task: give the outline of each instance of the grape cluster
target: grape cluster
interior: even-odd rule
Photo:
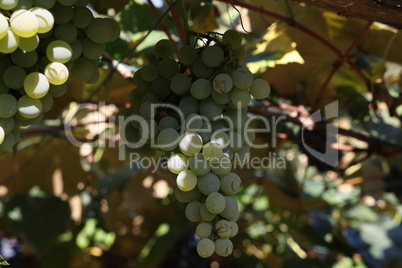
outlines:
[[[44,112],[49,111],[53,105],[53,98],[61,96],[67,91],[66,81],[71,76],[78,80],[89,83],[95,83],[99,77],[98,65],[100,56],[104,53],[105,43],[117,39],[120,33],[120,26],[116,21],[110,18],[95,18],[87,5],[90,0],[9,0],[0,2],[0,153],[10,151],[20,138],[19,126],[25,126],[41,121]]]
[[[239,217],[238,204],[234,196],[241,190],[241,178],[236,174],[231,172],[235,165],[245,161],[249,154],[250,147],[255,138],[255,133],[247,123],[247,107],[253,97],[257,99],[264,99],[269,95],[270,87],[264,79],[254,79],[253,74],[245,67],[240,66],[239,62],[245,54],[241,45],[242,39],[239,33],[233,30],[228,30],[223,35],[213,34],[209,35],[203,46],[185,45],[179,49],[176,61],[173,57],[173,45],[167,40],[161,40],[156,43],[154,51],[160,62],[155,65],[147,65],[137,71],[134,76],[134,82],[137,86],[130,94],[131,108],[122,109],[118,114],[123,117],[136,119],[124,125],[121,132],[123,140],[131,144],[131,149],[151,152],[152,148],[165,153],[167,161],[167,168],[175,177],[177,188],[174,193],[178,201],[186,203],[185,215],[192,222],[198,222],[196,233],[200,239],[197,248],[199,256],[206,258],[215,253],[220,256],[229,256],[233,250],[233,245],[230,239],[238,233],[238,226],[236,222]],[[166,104],[174,105],[178,110],[165,107]],[[156,111],[151,108],[158,103]]]

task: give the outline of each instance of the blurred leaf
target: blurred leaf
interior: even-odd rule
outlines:
[[[216,29],[219,27],[217,21],[218,15],[219,17],[219,12],[215,5],[211,3],[205,2],[197,2],[191,7],[190,12],[190,16],[193,24],[192,27],[194,31],[201,33],[207,33]]]
[[[4,258],[0,255],[0,265],[10,265]]]
[[[156,20],[155,15],[152,10],[150,6],[136,1],[131,1],[127,8],[122,11],[120,15],[122,30],[127,31],[134,33],[140,32],[147,31],[152,27]]]

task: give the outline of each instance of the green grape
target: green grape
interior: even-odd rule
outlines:
[[[0,94],[0,118],[9,118],[13,116],[17,111],[17,101],[14,96],[13,96],[9,94]]]
[[[65,63],[69,61],[72,57],[72,49],[70,45],[64,41],[59,40],[55,40],[50,43],[47,47],[46,51],[46,55],[51,62],[56,62]]]
[[[113,34],[113,30],[114,30],[109,20],[102,18],[95,18],[93,19],[92,19],[87,29],[87,31],[89,38],[93,41],[97,43],[106,43],[111,39],[112,39]]]
[[[175,129],[171,128],[166,128],[161,131],[160,131],[158,135],[157,140],[158,147],[164,151],[170,151],[174,150],[177,146],[179,141],[179,136],[178,132]]]
[[[252,84],[254,80],[253,75],[247,68],[243,67],[241,67],[233,72],[232,77],[233,82],[234,86],[238,88],[238,89],[245,90],[249,88]]]
[[[185,211],[185,214],[188,220],[189,220],[192,222],[197,222],[201,220],[200,212],[200,208],[202,204],[198,201],[195,200],[191,201],[186,205]]]
[[[218,93],[223,94],[227,93],[232,90],[233,84],[232,78],[227,74],[223,73],[216,75],[215,78],[213,80],[213,86],[214,90]]]
[[[0,146],[2,144],[5,138],[5,132],[2,126],[0,124]]]
[[[108,20],[113,29],[113,32],[108,41],[108,42],[112,42],[118,39],[120,35],[121,30],[120,25],[117,21],[111,18],[106,18],[106,20]]]
[[[56,39],[64,41],[68,43],[70,43],[76,40],[78,32],[76,27],[71,23],[67,23],[65,24],[57,25],[54,29],[54,35],[56,38]]]
[[[199,79],[198,79],[192,83],[190,90],[191,95],[195,98],[201,100],[206,98],[209,97],[212,91],[212,86],[210,82],[207,79],[201,78]]]
[[[8,54],[14,52],[18,47],[19,43],[19,39],[20,39],[18,35],[14,33],[11,29],[8,29],[6,35],[1,39],[0,40],[0,53]]]
[[[243,146],[240,150],[235,153],[234,160],[234,164],[237,166],[242,166],[250,161],[250,147],[246,146]]]
[[[28,10],[28,9],[32,8],[33,4],[33,0],[19,0],[18,3],[14,9],[15,10],[24,9]]]
[[[14,146],[16,142],[15,138],[13,134],[14,133],[10,133],[6,135],[3,141],[0,146],[0,152],[10,152]]]
[[[196,235],[200,238],[209,238],[207,237],[211,236],[212,232],[213,229],[211,224],[207,222],[201,222],[197,225],[196,230]]]
[[[67,7],[57,3],[53,6],[52,10],[54,18],[56,24],[64,24],[69,22],[73,20],[74,14],[73,10],[71,7]]]
[[[210,213],[205,204],[202,204],[200,208],[200,214],[201,218],[203,221],[207,221],[208,222],[213,221],[216,216],[216,214]]]
[[[163,100],[164,99],[168,97],[171,93],[172,92],[170,88],[170,81],[167,79],[162,77],[158,77],[156,80],[151,83],[150,92],[158,97],[158,98]]]
[[[229,222],[231,226],[231,232],[230,237],[233,237],[237,235],[239,231],[239,227],[237,223],[234,221],[229,221]]]
[[[141,72],[142,74],[142,69],[138,69],[134,74],[133,79],[133,83],[138,87],[136,88],[141,88],[144,92],[149,91],[149,90],[151,86],[151,82],[145,81],[142,77]]]
[[[1,39],[7,35],[7,31],[9,27],[8,21],[7,21],[6,17],[2,14],[0,12],[0,39]]]
[[[27,75],[25,70],[18,66],[14,65],[9,67],[4,71],[2,78],[3,77],[4,84],[8,87],[14,89],[18,89],[22,87],[23,86],[23,82],[26,76]]]
[[[167,128],[178,129],[179,125],[179,123],[176,118],[175,118],[171,116],[164,116],[159,122],[159,126],[158,124],[159,131],[163,131],[162,130]]]
[[[142,137],[149,139],[154,138],[158,135],[158,125],[155,120],[151,119],[147,119],[146,121],[145,119],[146,124],[140,124],[139,129]]]
[[[14,128],[12,132],[13,136],[14,134],[15,142],[18,142],[19,141],[21,136],[21,132],[19,128]]]
[[[143,67],[142,66],[141,72],[140,74],[142,79],[145,81],[150,82],[154,81],[158,78],[159,74],[158,69],[155,65],[147,65]]]
[[[170,58],[165,58],[161,60],[158,65],[159,74],[163,77],[168,79],[172,79],[174,76],[178,74],[179,70],[179,64],[174,60]]]
[[[146,102],[157,103],[159,100],[157,96],[153,94],[145,94],[141,99],[140,104],[141,102],[141,104]]]
[[[210,194],[209,194],[206,199],[205,204],[208,211],[213,214],[218,214],[222,212],[225,208],[226,204],[226,200],[224,196],[222,194],[215,192]]]
[[[34,6],[38,7],[42,7],[42,8],[50,10],[55,4],[56,2],[56,0],[34,0]]]
[[[179,73],[172,78],[170,85],[171,90],[176,94],[178,95],[182,95],[188,92],[191,86],[191,81],[188,75],[181,73]]]
[[[223,51],[220,47],[216,46],[211,46],[205,48],[202,53],[202,59],[205,64],[206,65],[210,67],[216,67],[223,63],[224,57],[224,53]]]
[[[137,143],[141,141],[141,136],[139,130],[131,124],[127,124],[124,128],[123,130],[124,132],[124,138],[122,135],[122,139],[130,144],[130,147],[134,148],[133,147],[137,148],[139,147],[135,146]]]
[[[0,0],[0,9],[6,10],[10,10],[16,7],[18,3],[18,0]]]
[[[34,36],[38,31],[38,27],[39,25],[38,20],[34,13],[33,13],[28,10],[21,9],[14,12],[12,14],[10,18],[10,29],[16,34],[21,37],[25,37],[26,38]]]
[[[35,7],[31,9],[30,8],[31,13],[35,15],[38,22],[38,28],[37,33],[41,34],[47,33],[53,28],[55,20],[54,17],[51,12],[44,7]]]
[[[82,47],[82,54],[89,59],[97,60],[98,59],[104,54],[105,50],[105,45],[102,43],[97,43],[93,42],[90,38],[85,38],[85,39],[81,41]]]
[[[210,161],[210,160],[215,158],[218,159],[222,157],[223,155],[223,151],[219,144],[213,142],[209,142],[205,144],[202,150],[203,155],[206,160]]]
[[[30,119],[34,118],[40,115],[42,111],[42,104],[40,100],[32,98],[26,95],[24,96],[23,96],[18,100],[17,107],[19,115],[20,115],[25,118]]]
[[[13,131],[14,127],[15,127],[15,123],[13,118],[11,117],[9,118],[0,118],[0,126],[4,131],[5,134],[7,134]]]
[[[226,112],[224,119],[228,127],[232,129],[238,129],[244,126],[247,120],[247,108],[242,108],[244,109],[227,109]]]
[[[221,94],[216,92],[217,91],[212,91],[211,96],[214,101],[219,104],[222,105],[228,104],[230,101],[231,97],[230,93]]]
[[[238,219],[239,215],[239,211],[238,204],[235,198],[231,196],[224,196],[225,202],[225,207],[220,213],[220,215],[230,221],[235,221]]]
[[[219,177],[212,173],[208,173],[203,176],[199,177],[198,182],[198,187],[202,194],[208,195],[214,192],[218,192],[220,188],[220,182]]]
[[[190,96],[189,96],[182,98],[179,104],[179,108],[185,117],[189,115],[189,114],[198,113],[199,105],[199,104],[198,100]]]
[[[169,157],[168,162],[168,168],[172,173],[177,174],[188,168],[189,164],[188,157],[182,154],[178,153],[179,154],[174,154]]]
[[[191,170],[198,176],[203,176],[207,174],[210,170],[210,167],[207,161],[204,157],[202,153],[199,153],[191,157],[189,157],[189,164],[190,170]]]
[[[201,56],[194,63],[192,67],[192,73],[198,78],[202,78],[209,79],[213,73],[215,68],[207,66],[203,61]]]
[[[197,133],[191,132],[187,132],[185,133],[184,133],[179,142],[179,146],[180,150],[184,155],[189,156],[193,156],[201,151],[203,144],[201,136]]]
[[[237,60],[237,61],[241,63],[242,62],[246,59],[247,55],[247,53],[244,47],[241,47],[232,51],[232,58]]]
[[[204,238],[200,240],[197,245],[197,252],[200,257],[205,258],[209,258],[214,253],[215,249],[215,245],[213,241],[208,238]]]
[[[233,250],[233,244],[230,239],[226,238],[219,238],[214,242],[215,244],[215,252],[218,256],[225,257],[226,257],[232,254]]]
[[[262,79],[255,79],[253,83],[250,88],[250,94],[256,99],[260,99],[260,100],[264,99],[268,97],[270,93],[270,86],[268,82]]]
[[[229,133],[230,141],[230,148],[233,152],[237,152],[244,146],[243,141],[242,135],[237,132],[233,131]]]
[[[196,131],[202,128],[203,120],[201,116],[197,114],[191,114],[186,117],[185,129],[189,131]]]
[[[198,200],[201,196],[202,195],[198,188],[196,187],[189,191],[184,192],[177,188],[175,188],[174,193],[175,197],[179,202],[183,203],[187,203],[194,200]]]
[[[84,58],[80,58],[76,60],[75,59],[73,67],[71,70],[71,76],[80,81],[84,82],[89,81],[92,77],[95,69],[92,64],[88,59]]]
[[[34,35],[34,36],[27,38],[19,38],[19,43],[18,48],[26,52],[32,52],[36,50],[39,44],[39,37],[38,35]]]
[[[68,44],[71,46],[72,52],[72,56],[70,60],[70,61],[74,61],[80,57],[82,53],[83,49],[81,42],[77,39],[72,42]]]
[[[44,74],[50,83],[55,85],[59,85],[64,84],[67,80],[69,76],[69,72],[67,68],[64,64],[58,62],[54,62],[49,64],[45,67]]]
[[[72,6],[76,4],[77,0],[61,0],[57,0],[58,3],[65,6]],[[81,0],[78,0],[79,1]]]
[[[224,149],[228,146],[230,142],[230,138],[229,137],[225,132],[221,131],[217,131],[213,133],[210,139],[210,141],[217,144],[223,149]]]
[[[241,90],[235,89],[236,90],[232,91],[230,95],[231,99],[231,103],[237,108],[244,108],[248,106],[251,100],[251,97],[249,92],[245,90]]]
[[[42,98],[40,100],[42,104],[42,110],[44,113],[50,111],[53,107],[54,103],[53,96],[51,94],[47,94]]]
[[[220,183],[220,187],[223,192],[227,195],[234,195],[241,191],[242,183],[240,177],[236,174],[232,172],[230,172],[221,178]]]
[[[8,56],[9,55],[1,54],[0,52],[0,73],[1,75],[4,71],[6,69],[12,65],[12,63]]]
[[[99,79],[100,77],[100,73],[98,68],[94,68],[92,77],[87,81],[85,82],[88,84],[92,84],[96,83]]]
[[[254,129],[250,127],[242,129],[242,133],[243,143],[248,146],[251,146],[255,140],[256,136],[256,133]]]
[[[82,7],[80,8],[74,8],[74,15],[72,21],[73,24],[78,28],[82,29],[88,27],[93,19],[94,19],[94,17],[91,11],[86,7]]]
[[[68,88],[66,84],[58,85],[56,85],[50,84],[49,92],[54,98],[63,96],[67,91]]]
[[[196,131],[201,137],[204,143],[205,144],[210,141],[211,135],[212,137],[212,133],[211,124],[208,122],[210,121],[203,121],[200,129]]]
[[[222,39],[222,43],[230,46],[232,50],[235,50],[241,47],[242,42],[242,38],[240,34],[235,30],[230,29],[224,32]]]
[[[222,106],[214,102],[212,98],[208,98],[203,100],[202,100],[200,104],[199,109],[200,114],[204,116],[209,120],[213,120],[218,117],[222,115],[223,111],[223,110]]]
[[[9,92],[9,88],[5,85],[2,79],[0,77],[0,94],[8,93]]]
[[[178,53],[178,57],[179,61],[185,65],[190,65],[194,63],[198,57],[198,53],[196,49],[192,46],[188,45],[185,45],[179,49]]]
[[[174,48],[172,44],[169,40],[165,39],[161,39],[155,44],[154,51],[155,56],[162,58],[168,58],[172,56],[173,56],[174,50]]]
[[[229,221],[223,220],[219,220],[215,225],[215,231],[217,235],[221,238],[229,238],[232,232],[232,227]]]
[[[210,164],[211,172],[215,173],[216,175],[223,176],[229,173],[232,169],[232,162],[229,157],[225,156],[222,152],[222,157],[218,159],[219,158],[213,158],[210,160]]]
[[[190,191],[196,187],[197,183],[197,176],[190,170],[182,170],[178,175],[176,179],[176,183],[178,188],[182,191]]]
[[[230,130],[223,119],[220,119],[213,121],[211,124],[212,131],[215,133],[215,132],[220,131],[225,131]]]
[[[24,80],[24,89],[27,95],[35,99],[39,99],[43,97],[48,93],[50,85],[48,80],[44,74],[37,72],[33,72],[29,74],[28,74]]]
[[[154,110],[153,112],[153,107],[154,103],[148,101],[144,101],[146,102],[142,103],[139,110],[140,110],[140,114],[143,118],[147,119],[151,119],[154,118],[155,114]]]
[[[28,68],[33,66],[37,63],[38,59],[38,55],[36,51],[29,52],[25,52],[19,49],[18,49],[9,55],[13,63],[23,68]]]

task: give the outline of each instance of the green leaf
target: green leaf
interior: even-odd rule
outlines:
[[[0,255],[0,265],[10,265],[4,258]]]

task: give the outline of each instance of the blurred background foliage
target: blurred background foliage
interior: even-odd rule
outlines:
[[[286,159],[284,165],[272,162],[270,168],[235,170],[243,178],[244,188],[238,196],[241,210],[239,235],[234,239],[235,249],[233,256],[225,259],[213,257],[207,261],[196,256],[194,225],[185,219],[183,205],[176,201],[173,194],[174,181],[168,176],[134,168],[118,159],[118,134],[113,119],[120,108],[128,107],[130,91],[135,87],[131,80],[133,73],[140,67],[154,61],[153,47],[157,40],[168,37],[180,48],[182,29],[177,13],[165,12],[172,1],[94,0],[90,2],[94,11],[114,18],[120,22],[122,30],[121,38],[109,45],[101,64],[101,79],[96,85],[87,85],[71,80],[67,95],[57,99],[57,103],[42,123],[25,129],[23,138],[14,153],[0,157],[0,252],[13,267],[73,268],[150,267],[245,267],[249,268],[278,267],[331,267],[335,268],[362,267],[402,267],[402,153],[401,107],[402,36],[398,30],[380,23],[339,16],[327,10],[283,0],[246,0],[241,2],[184,0],[192,29],[202,33],[234,28],[242,33],[246,52],[244,63],[259,77],[266,79],[273,88],[268,101],[253,101],[249,112],[275,119],[282,115],[275,136],[259,135],[258,142],[278,142],[269,149],[251,151],[253,156]],[[333,168],[312,157],[301,143],[301,124],[313,111],[339,100],[339,116],[331,120],[340,134],[331,138],[339,156],[339,165]],[[314,148],[323,148],[326,136],[321,124],[304,133],[308,145]],[[63,127],[65,117],[73,117],[72,124],[73,138],[85,143],[80,147],[72,146]],[[71,114],[77,105],[81,105],[79,112]]]

